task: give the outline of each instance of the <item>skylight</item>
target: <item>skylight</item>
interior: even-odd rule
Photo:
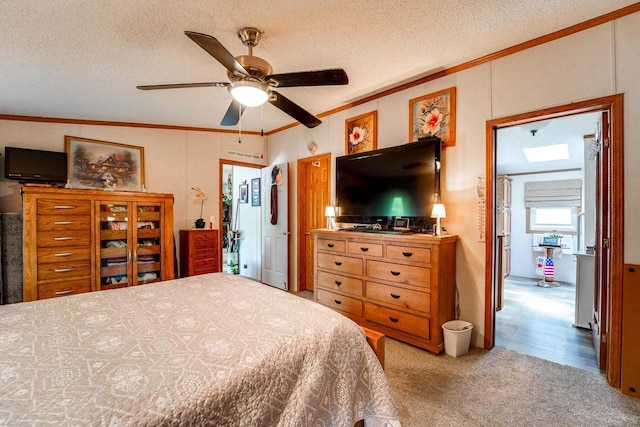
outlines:
[[[523,151],[529,163],[557,160],[569,159],[568,144],[555,144],[557,145],[552,145],[529,148],[524,148]]]

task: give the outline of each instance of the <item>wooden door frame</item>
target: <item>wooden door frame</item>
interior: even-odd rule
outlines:
[[[304,277],[306,265],[306,258],[303,256],[305,248],[305,238],[307,205],[304,199],[306,192],[306,180],[303,178],[307,176],[308,169],[314,161],[324,160],[328,160],[328,177],[327,194],[331,195],[331,161],[332,157],[331,152],[297,160],[298,161],[298,187],[297,196],[298,218],[298,229],[297,233],[298,245],[298,278],[297,291],[306,290],[306,282],[305,289],[301,289],[300,286],[304,281]]]
[[[248,168],[261,169],[267,166],[258,164],[244,162],[219,158],[219,178],[218,182],[219,186],[219,210],[218,214],[219,232],[218,246],[219,261],[218,270],[223,271],[222,261],[224,236],[222,236],[223,230],[223,188],[224,182],[223,167],[224,165],[248,167]]]
[[[622,295],[624,272],[624,206],[623,93],[603,97],[486,121],[486,197],[485,290],[484,349],[492,349],[495,344],[495,314],[494,281],[495,246],[494,241],[495,229],[494,220],[495,200],[494,196],[496,165],[496,132],[498,128],[571,115],[606,110],[610,111],[610,152],[611,166],[609,171],[610,177],[610,194],[617,196],[611,197],[609,203],[609,212],[611,224],[609,288],[610,292],[606,302],[608,310],[607,341],[607,357],[605,369],[608,382],[611,386],[619,388],[621,383],[622,317]]]

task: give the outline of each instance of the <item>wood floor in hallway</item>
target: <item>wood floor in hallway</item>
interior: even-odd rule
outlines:
[[[559,287],[544,288],[536,285],[538,280],[525,278],[511,277],[505,280],[503,307],[496,315],[496,345],[505,348],[558,363],[600,373],[598,368],[590,331],[572,326],[574,321],[575,293],[575,285],[562,283]]]

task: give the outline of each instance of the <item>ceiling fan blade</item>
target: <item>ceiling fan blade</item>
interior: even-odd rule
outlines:
[[[221,122],[221,126],[232,126],[237,124],[241,115],[242,115],[246,107],[242,105],[237,101],[233,99],[226,112]]]
[[[335,85],[344,85],[348,84],[348,77],[345,71],[340,68],[335,69],[331,69],[311,71],[276,74],[271,75],[266,77],[267,80],[271,79],[276,82],[276,87],[314,86]]]
[[[204,82],[202,83],[191,83],[171,84],[149,85],[144,85],[136,86],[138,89],[143,90],[170,89],[183,88],[206,87],[225,87],[229,85],[229,83],[223,82]]]
[[[204,34],[189,31],[185,31],[185,34],[207,52],[216,59],[232,73],[236,75],[248,76],[249,74],[246,70],[226,48],[214,37]]]
[[[289,115],[304,125],[309,128],[313,128],[321,124],[321,121],[317,118],[292,101],[275,91],[272,91],[273,96],[269,101],[270,103]]]

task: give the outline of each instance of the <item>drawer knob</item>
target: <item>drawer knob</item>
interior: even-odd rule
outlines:
[[[400,320],[397,318],[389,317],[389,320],[394,323],[396,323]]]
[[[395,299],[399,299],[400,297],[400,295],[398,295],[391,293],[390,296]]]
[[[70,237],[55,237],[54,240],[57,241],[66,241],[71,240],[74,238]]]
[[[335,280],[335,284],[338,286],[342,285],[342,281]]]
[[[330,243],[326,245],[330,248],[333,248],[334,246],[334,244],[332,243]]]
[[[403,256],[408,257],[410,257],[414,254],[411,252],[402,252]]]
[[[334,300],[335,303],[339,305],[343,302],[340,300]]]
[[[337,266],[341,266],[342,264],[342,262],[335,261],[335,265]]]
[[[400,274],[400,272],[396,271],[390,271],[390,273],[394,276],[399,276]]]
[[[360,250],[363,252],[367,252],[369,248],[365,247],[361,247]]]
[[[67,295],[75,292],[74,288],[69,290],[59,291],[55,292],[55,295]]]
[[[56,257],[65,257],[74,255],[74,253],[70,252],[67,252],[63,253],[57,253],[53,255]]]
[[[54,269],[54,272],[59,273],[63,273],[70,272],[75,270],[75,268],[65,268],[61,269]]]
[[[73,224],[73,221],[55,221],[55,225],[66,225]]]
[[[76,206],[70,205],[57,205],[53,208],[58,209],[72,209],[76,208]]]

